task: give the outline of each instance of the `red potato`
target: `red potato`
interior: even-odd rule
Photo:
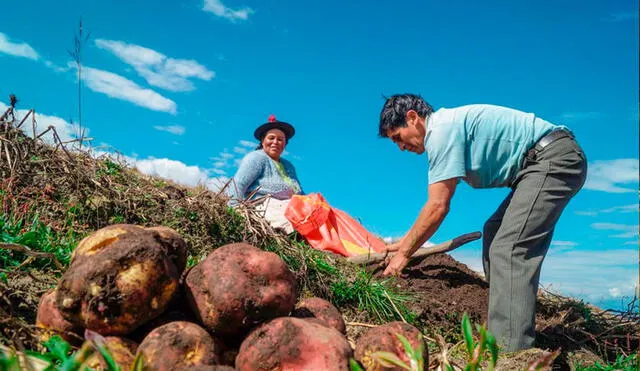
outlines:
[[[296,283],[293,275],[282,260],[274,253],[264,251],[245,243],[223,245],[211,253],[187,274],[185,282],[185,290],[190,303],[199,320],[208,329],[225,340],[240,339],[251,329],[261,323],[277,317],[288,315],[293,310],[296,300]]]
[[[137,353],[142,355],[145,370],[163,371],[180,370],[209,367],[220,364],[222,347],[219,341],[208,334],[204,329],[197,325],[189,322],[177,321],[159,327],[152,331],[143,341],[138,348]]]
[[[58,335],[68,342],[76,344],[82,341],[82,328],[75,325],[63,318],[55,303],[56,291],[52,289],[43,294],[39,302],[36,320],[36,327],[44,330],[41,336],[42,342],[47,341],[52,335]]]
[[[123,370],[130,370],[135,360],[135,355],[137,350],[138,344],[130,340],[124,338],[108,336],[104,338],[104,345],[109,352],[116,364]],[[91,369],[96,370],[107,370],[108,368],[107,364],[100,354],[96,352],[85,361],[85,365]]]
[[[243,371],[277,370],[282,371],[317,370],[349,370],[349,360],[352,355],[352,350],[344,336],[335,329],[311,321],[289,317],[282,317],[273,320],[257,328],[243,341],[236,359],[236,369]]]
[[[166,227],[145,228],[133,225],[120,224],[102,228],[82,240],[74,251],[69,269],[63,275],[57,290],[56,304],[64,318],[76,325],[95,331],[103,335],[127,335],[141,325],[155,318],[163,312],[177,291],[179,279],[186,260],[186,244],[177,233]]]
[[[313,297],[302,300],[297,304],[292,316],[298,318],[307,319],[314,318],[330,327],[334,328],[343,334],[346,334],[346,326],[342,315],[335,306],[332,305],[329,301],[316,297]]]
[[[357,341],[355,353],[355,359],[362,364],[367,371],[398,370],[404,370],[399,367],[388,368],[381,365],[372,358],[370,354],[380,351],[389,352],[394,354],[407,364],[410,362],[403,345],[396,334],[404,335],[415,350],[421,345],[423,348],[423,353],[424,365],[428,365],[428,351],[425,345],[419,330],[413,326],[400,321],[396,321],[370,329],[363,334]]]

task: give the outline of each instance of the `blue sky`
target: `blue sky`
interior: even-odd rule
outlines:
[[[335,1],[318,2],[241,0],[190,0],[150,2],[142,1],[24,1],[0,2],[5,15],[0,30],[0,109],[4,109],[10,92],[20,97],[20,109],[36,108],[39,126],[54,125],[64,138],[72,138],[76,129],[69,123],[77,121],[77,76],[68,54],[80,15],[91,34],[84,51],[83,122],[97,150],[118,150],[144,172],[167,177],[185,184],[214,184],[233,175],[240,157],[255,145],[251,132],[271,114],[296,126],[297,135],[288,145],[286,155],[295,165],[306,192],[321,192],[333,205],[360,219],[367,228],[383,237],[400,237],[410,226],[426,199],[427,157],[398,151],[390,141],[377,138],[377,121],[384,95],[405,92],[419,93],[436,108],[475,103],[497,104],[532,112],[549,121],[570,126],[586,152],[590,166],[587,184],[568,206],[557,227],[553,244],[541,273],[544,287],[607,307],[618,307],[638,284],[638,1],[560,1],[552,3],[524,1],[462,2],[429,1],[373,2]],[[464,184],[458,188],[450,214],[431,241],[440,242],[481,227],[507,193],[506,189],[474,191]],[[472,243],[452,254],[476,270],[480,268],[481,243]]]

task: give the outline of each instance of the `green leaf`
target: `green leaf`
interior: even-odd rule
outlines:
[[[388,352],[383,351],[379,351],[371,354],[370,356],[384,367],[392,367],[396,366],[402,368],[406,370],[411,371],[411,368],[405,363],[395,354]]]
[[[402,344],[404,348],[405,352],[408,356],[410,358],[415,358],[415,351],[410,343],[407,338],[400,334],[396,334],[397,337]]]
[[[446,371],[455,371],[453,367],[448,363],[446,364],[445,365]]]
[[[131,367],[131,371],[143,371],[144,359],[142,352],[141,352],[137,354]],[[350,371],[364,371],[356,361],[352,358],[350,360]],[[353,368],[355,367],[353,366],[357,367],[359,368]]]
[[[80,370],[83,364],[89,356],[90,357],[94,352],[93,347],[89,342],[85,342],[82,346],[73,356],[68,358],[58,369],[58,371],[75,371]]]
[[[472,356],[474,347],[473,335],[471,323],[469,318],[466,312],[465,312],[463,316],[462,323],[462,329],[465,340],[465,342],[469,355]]]
[[[56,361],[57,360],[63,362],[67,360],[69,356],[71,350],[71,346],[63,339],[59,336],[55,335],[43,344],[49,351]]]
[[[496,339],[495,338],[491,332],[487,331],[487,341],[488,349],[491,354],[491,362],[492,370],[496,365],[498,360],[499,354],[499,350]]]
[[[365,371],[355,359],[351,358],[350,359],[349,363],[350,367],[350,371]],[[137,362],[134,362],[134,368],[131,370],[134,371],[142,370],[142,365],[140,365],[140,368],[136,368],[136,364]],[[138,360],[138,357],[136,357],[136,361]]]

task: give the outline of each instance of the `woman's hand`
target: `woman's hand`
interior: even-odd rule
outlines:
[[[385,251],[388,253],[393,252],[397,252],[399,249],[400,245],[400,241],[389,244],[388,243],[385,247]]]

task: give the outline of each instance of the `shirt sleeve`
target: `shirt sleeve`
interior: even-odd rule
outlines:
[[[436,183],[445,180],[464,177],[466,175],[465,156],[466,141],[465,137],[464,128],[462,124],[452,122],[438,125],[431,130],[428,137],[425,142],[429,165],[428,184]]]
[[[230,196],[234,199],[240,200],[241,199],[246,199],[248,188],[262,175],[264,167],[264,159],[258,154],[252,151],[243,158],[235,175],[230,185]]]

